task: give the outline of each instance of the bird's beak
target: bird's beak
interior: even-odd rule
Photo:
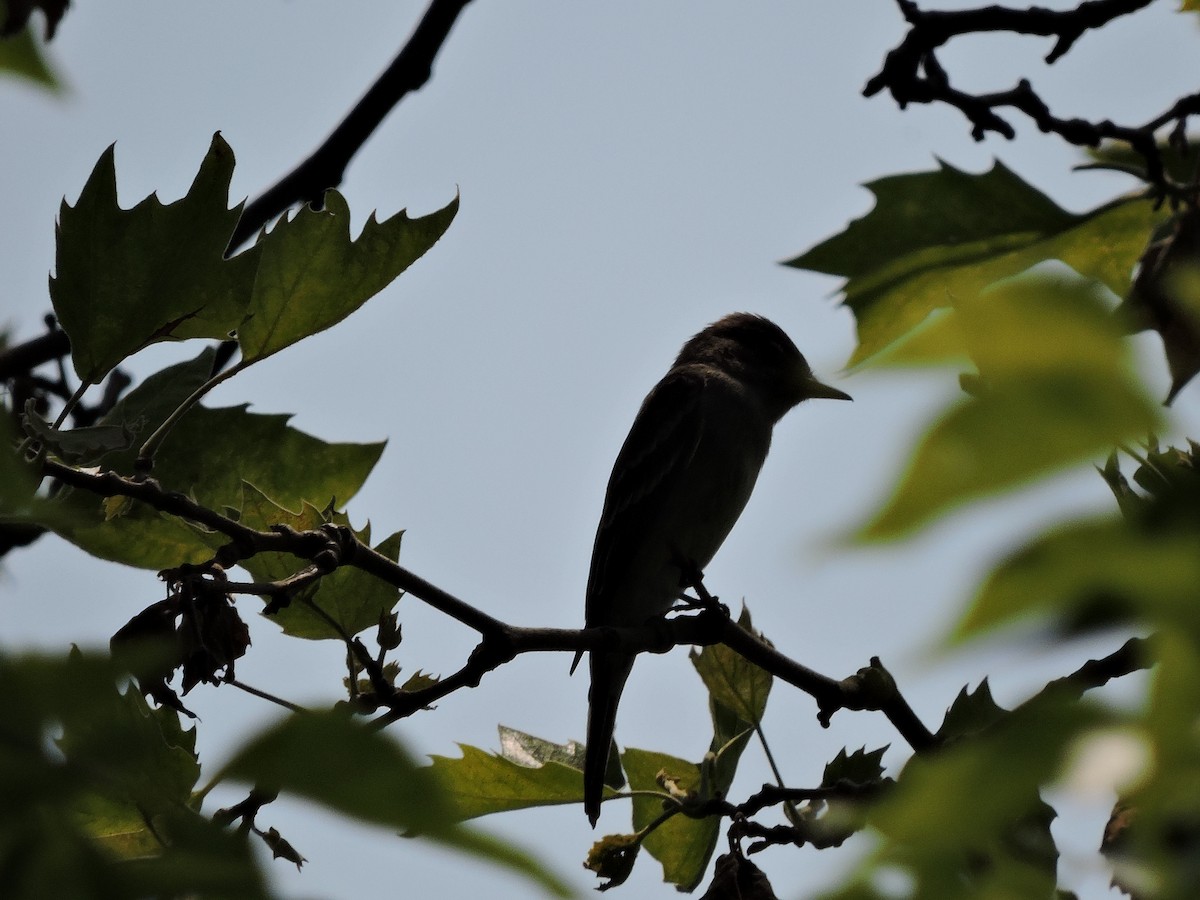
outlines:
[[[852,397],[846,393],[838,389],[820,382],[811,377],[805,389],[806,398],[832,399],[852,401]]]

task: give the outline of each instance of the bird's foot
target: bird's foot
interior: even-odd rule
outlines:
[[[695,591],[696,597],[691,596],[684,590],[680,592],[679,599],[683,605],[676,609],[692,610],[718,610],[727,616],[731,615],[728,607],[720,603],[718,597],[709,593],[703,582],[703,572],[693,565],[683,567],[681,582],[684,588],[690,588]]]

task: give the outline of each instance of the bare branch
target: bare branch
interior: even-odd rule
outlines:
[[[960,110],[972,125],[972,136],[979,141],[992,131],[1012,140],[1016,133],[1013,125],[996,110],[1009,107],[1027,115],[1041,131],[1056,134],[1076,146],[1097,146],[1104,138],[1126,142],[1146,159],[1148,181],[1168,196],[1178,196],[1182,188],[1169,182],[1153,132],[1172,121],[1181,127],[1188,116],[1200,113],[1200,94],[1179,99],[1170,109],[1141,126],[1120,125],[1108,120],[1094,122],[1079,118],[1056,117],[1025,78],[1009,90],[986,94],[970,94],[954,88],[934,52],[958,36],[999,31],[1057,39],[1045,62],[1052,64],[1063,57],[1084,33],[1148,6],[1151,0],[1086,0],[1073,9],[1058,11],[1035,7],[1016,9],[996,5],[957,11],[923,11],[911,0],[897,0],[910,28],[902,42],[886,55],[882,69],[868,81],[862,93],[870,97],[886,89],[902,109],[909,103],[945,103]]]
[[[24,342],[0,350],[0,381],[6,381],[14,377],[28,373],[34,368],[45,363],[60,359],[70,352],[70,342],[65,332],[56,328],[48,333]]]
[[[431,76],[433,63],[457,18],[470,0],[432,0],[408,41],[391,63],[320,147],[294,169],[256,199],[247,204],[230,241],[229,252],[233,251],[274,218],[295,204],[303,202],[319,203],[325,191],[340,184],[350,161],[387,115],[407,94],[423,87]]]

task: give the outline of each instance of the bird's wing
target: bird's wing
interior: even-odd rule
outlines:
[[[703,429],[704,419],[703,394],[708,379],[704,371],[691,368],[670,371],[647,395],[614,464],[593,551],[586,601],[586,622],[598,625],[609,562],[625,559],[633,544],[643,539],[643,525],[650,522],[695,454]]]

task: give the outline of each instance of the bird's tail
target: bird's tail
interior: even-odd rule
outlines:
[[[593,828],[599,817],[615,724],[618,705],[623,688],[632,668],[634,656],[627,654],[592,652],[590,656],[591,680],[584,774],[584,809]]]

